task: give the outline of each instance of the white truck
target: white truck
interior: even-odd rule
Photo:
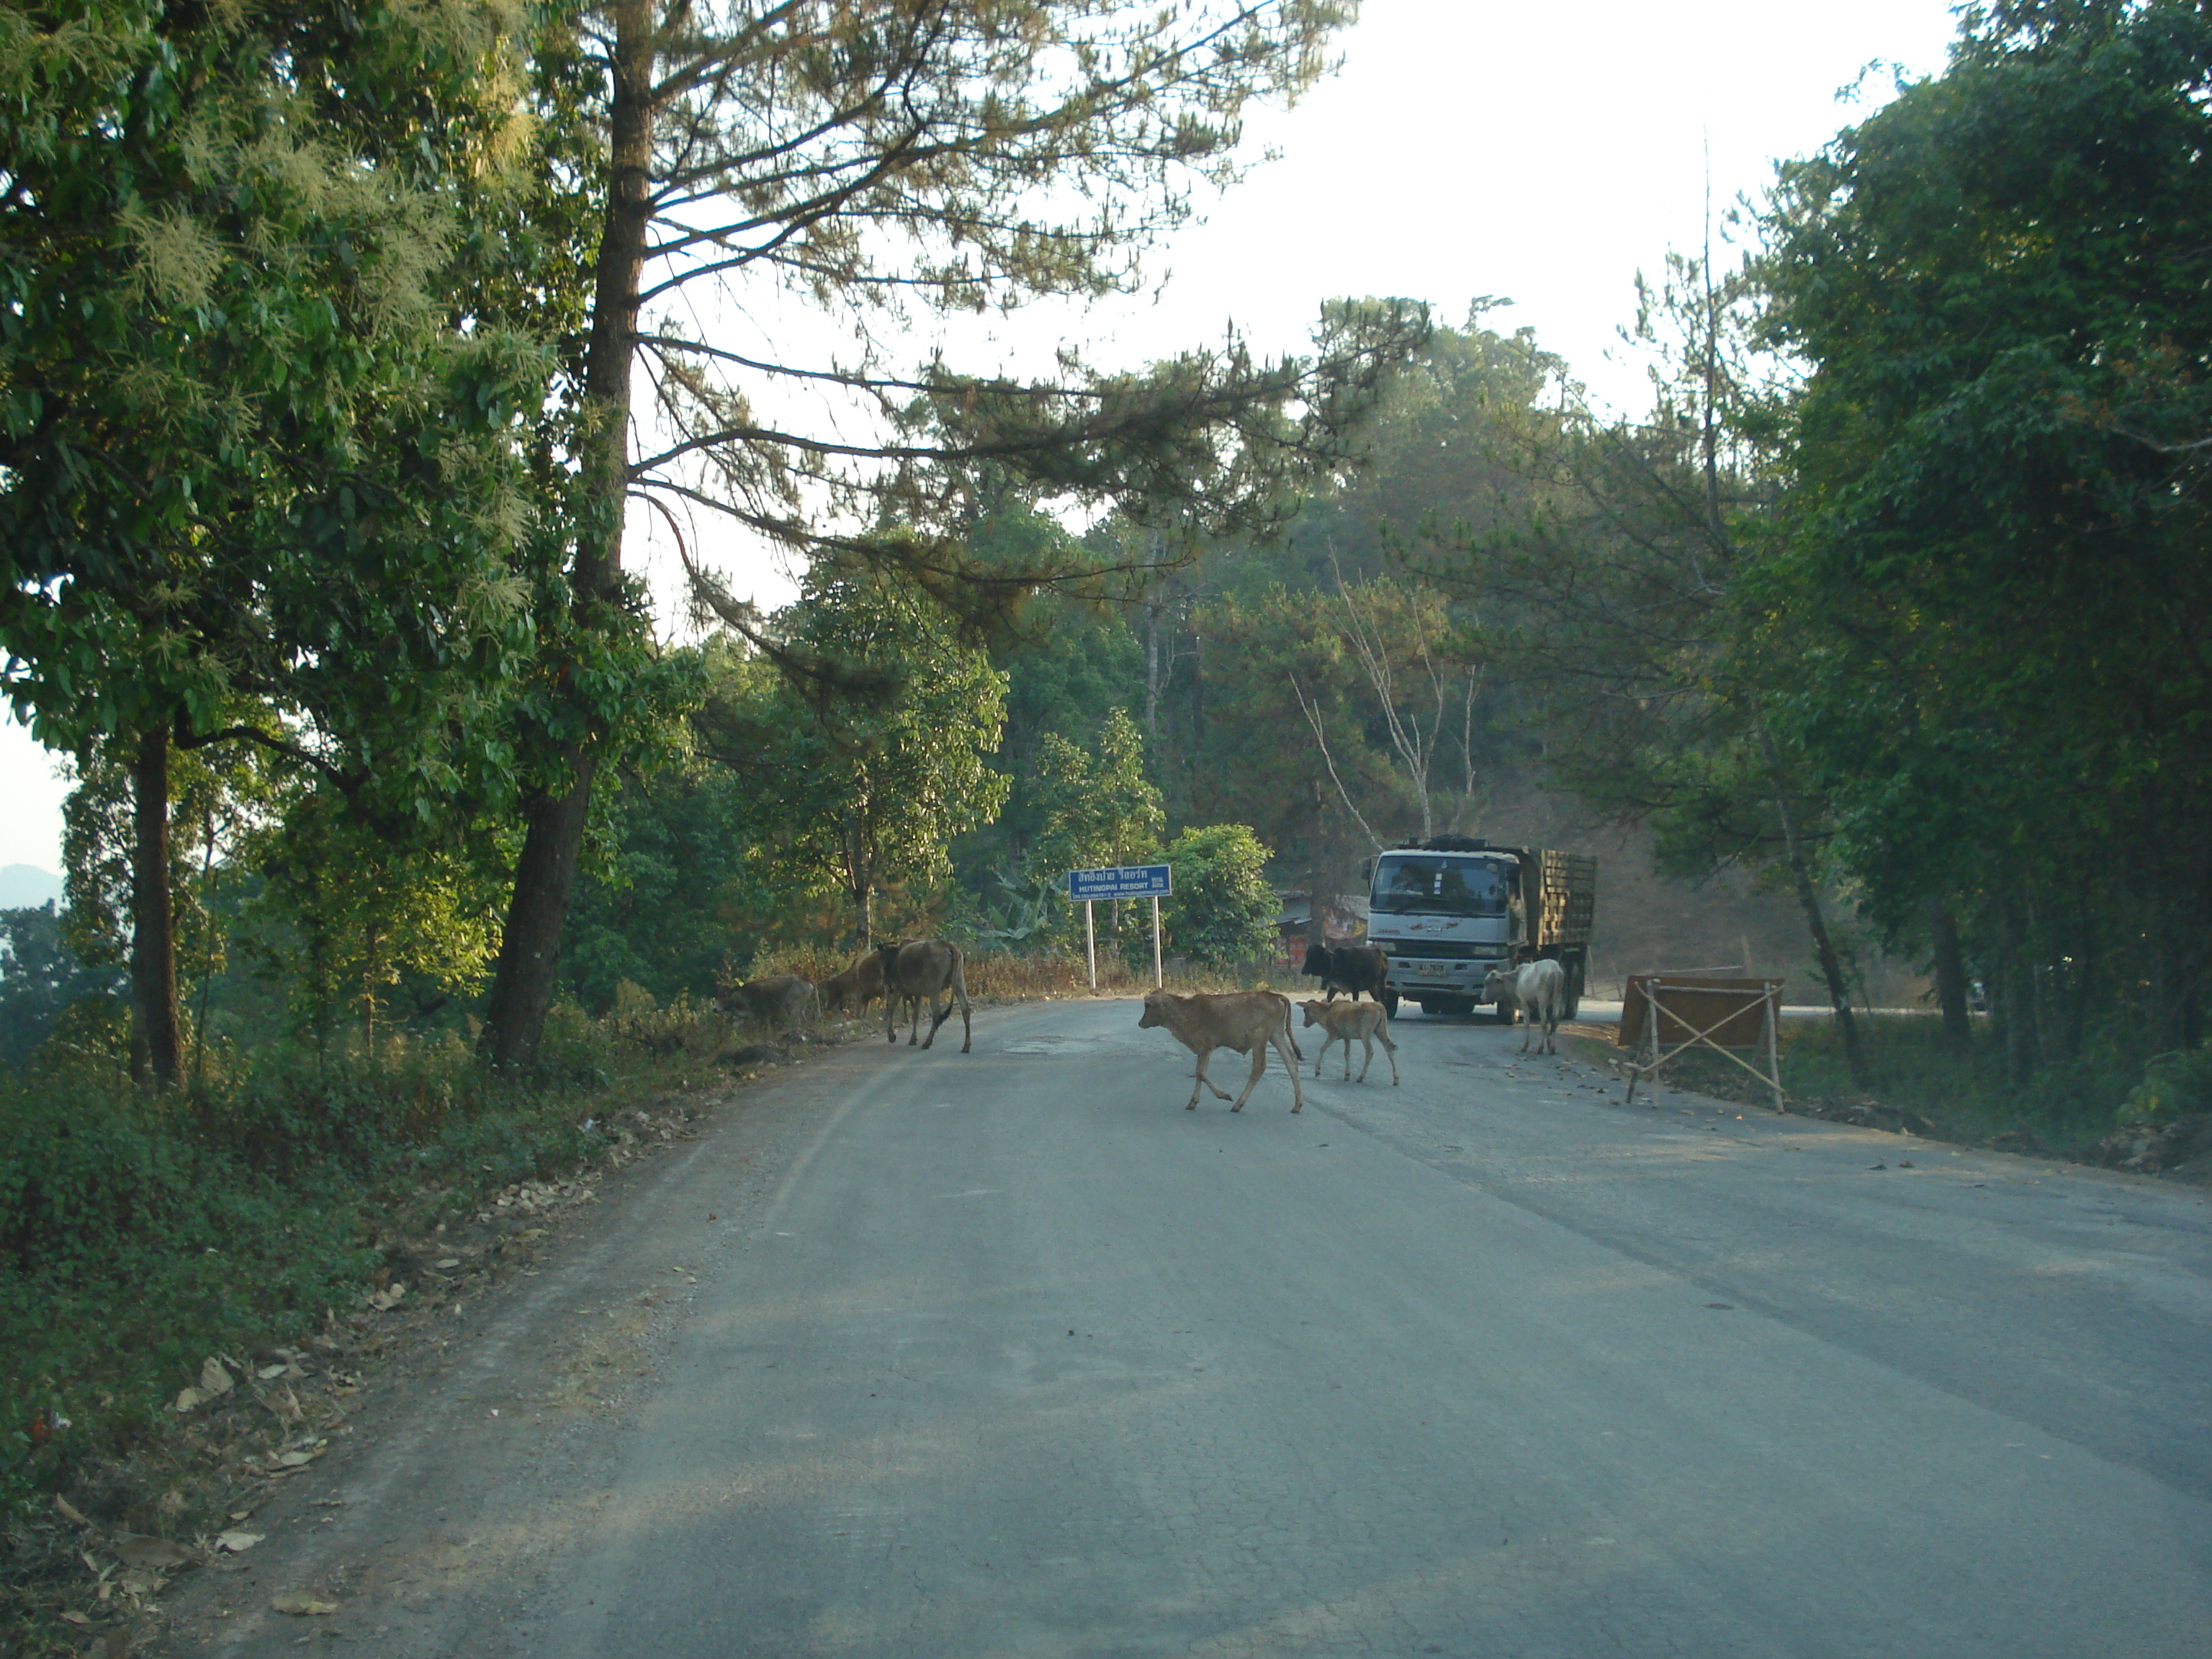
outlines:
[[[1540,957],[1558,959],[1567,975],[1569,1013],[1572,1014],[1585,987],[1596,876],[1596,859],[1554,850],[1492,846],[1480,838],[1445,836],[1407,842],[1378,854],[1372,866],[1368,942],[1389,953],[1390,987],[1431,1015],[1471,1012],[1481,1002],[1486,974]],[[1510,1019],[1510,1006],[1498,1009],[1498,1018]]]

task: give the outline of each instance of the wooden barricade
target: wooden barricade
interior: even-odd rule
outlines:
[[[1632,1102],[1639,1079],[1656,1083],[1662,1065],[1692,1047],[1711,1049],[1747,1071],[1772,1091],[1776,1111],[1786,1109],[1778,1070],[1778,1023],[1782,981],[1649,974],[1630,976],[1617,1043],[1630,1051],[1628,1090],[1623,1103]],[[1752,1064],[1740,1051],[1752,1052],[1762,1064]]]

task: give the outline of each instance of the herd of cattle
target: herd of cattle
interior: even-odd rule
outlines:
[[[927,1050],[957,1003],[963,1021],[963,1054],[970,1051],[973,1035],[961,952],[956,944],[942,939],[887,943],[864,953],[842,972],[817,982],[795,975],[770,976],[726,987],[716,999],[727,1012],[765,1021],[795,1024],[824,1014],[863,1010],[879,997],[884,1003],[886,1038],[895,1042],[898,1014],[910,1008],[909,1047],[917,1043],[921,1004],[928,1002],[933,1019],[918,1046]],[[1302,1052],[1291,1023],[1291,999],[1270,991],[1180,994],[1160,989],[1146,994],[1139,1028],[1164,1028],[1197,1057],[1194,1089],[1186,1109],[1196,1109],[1202,1090],[1231,1099],[1206,1073],[1210,1057],[1218,1048],[1251,1055],[1249,1076],[1231,1109],[1240,1111],[1264,1072],[1268,1050],[1277,1052],[1293,1084],[1294,1113],[1303,1109]],[[1389,956],[1378,947],[1315,945],[1309,951],[1304,972],[1322,981],[1324,997],[1302,1000],[1303,1028],[1322,1027],[1324,1036],[1315,1063],[1317,1079],[1330,1045],[1344,1043],[1345,1079],[1350,1082],[1352,1042],[1360,1040],[1364,1054],[1358,1080],[1364,1082],[1378,1041],[1387,1053],[1395,1087],[1400,1079],[1389,1023],[1399,999],[1388,982]],[[1518,1006],[1527,1022],[1522,1052],[1541,1030],[1540,1053],[1557,1054],[1555,1034],[1565,1008],[1566,981],[1559,963],[1543,958],[1510,970],[1493,970],[1485,978],[1485,999]]]

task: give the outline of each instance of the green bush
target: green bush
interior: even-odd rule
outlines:
[[[2150,1061],[2141,1081],[2131,1090],[2116,1115],[2122,1124],[2169,1122],[2182,1116],[2212,1112],[2212,1043],[2160,1055]]]
[[[1164,903],[1164,922],[1171,951],[1194,962],[1216,966],[1245,962],[1273,952],[1279,902],[1263,875],[1270,853],[1249,826],[1232,823],[1184,829],[1166,851],[1175,891]]]
[[[264,1051],[253,1074],[195,1095],[148,1100],[88,1060],[43,1068],[0,1086],[0,1375],[13,1455],[0,1476],[0,1511],[20,1511],[42,1491],[68,1490],[90,1468],[129,1458],[208,1357],[295,1340],[322,1326],[328,1309],[349,1310],[386,1243],[471,1212],[501,1187],[571,1170],[603,1143],[579,1129],[627,1049],[566,1009],[549,1024],[545,1066],[530,1079],[503,1076],[479,1066],[457,1036],[428,1047],[389,1044],[377,1062],[321,1063],[308,1052]],[[625,1081],[666,1083],[648,1056],[635,1059],[647,1074]]]
[[[181,1126],[124,1092],[102,1097],[26,1087],[0,1094],[0,1388],[15,1406],[11,1430],[15,1449],[0,1498],[20,1504],[36,1488],[64,1486],[76,1465],[124,1452],[211,1352],[290,1335],[373,1265],[350,1206],[328,1188],[306,1194],[188,1135]],[[70,1432],[34,1437],[32,1424],[70,1420]]]
[[[1854,1085],[1844,1063],[1837,1031],[1831,1020],[1786,1021],[1784,1027],[1783,1079],[1791,1097],[1809,1102],[1858,1098],[1870,1092],[1880,1103],[1925,1115],[1945,1138],[1971,1142],[2024,1130],[2058,1152],[2085,1151],[2110,1132],[2136,1073],[2129,1056],[2113,1042],[2093,1040],[2076,1058],[2043,1066],[2024,1084],[2010,1079],[2000,1034],[1981,1027],[1964,1050],[1953,1047],[1936,1020],[1923,1016],[1862,1015],[1858,1025],[1873,1074],[1871,1091]]]

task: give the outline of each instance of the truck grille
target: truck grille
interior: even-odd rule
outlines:
[[[1468,961],[1502,960],[1503,954],[1501,947],[1480,945],[1465,942],[1370,939],[1372,943],[1395,958],[1415,958]]]

